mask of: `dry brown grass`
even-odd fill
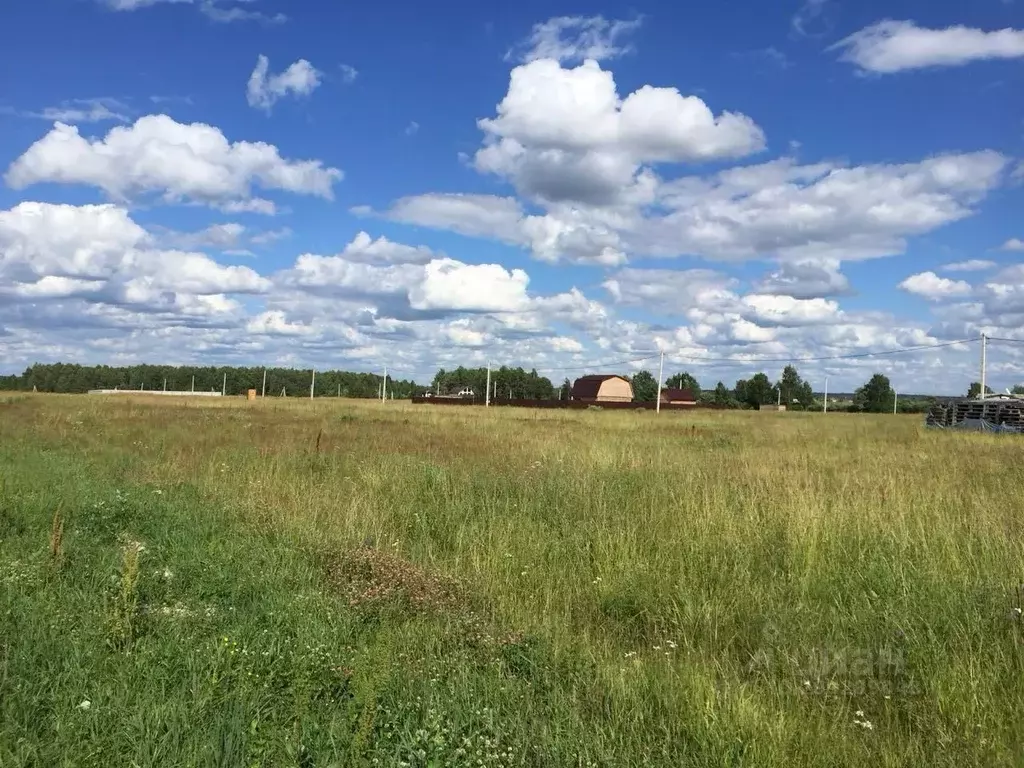
[[[364,545],[341,555],[328,568],[329,580],[352,607],[378,607],[384,604],[398,603],[400,607],[413,613],[426,612],[455,611],[465,606],[467,594],[465,586],[452,578],[417,565],[393,553],[378,549],[371,545]]]

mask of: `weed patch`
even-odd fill
[[[411,614],[456,611],[466,606],[466,589],[460,582],[444,575],[432,572],[392,553],[364,545],[341,556],[329,567],[328,576],[331,583],[351,607],[371,610],[385,606],[396,607]]]

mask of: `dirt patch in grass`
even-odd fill
[[[371,607],[397,603],[412,613],[448,612],[460,610],[467,605],[467,590],[461,582],[445,575],[433,572],[389,552],[370,546],[361,546],[335,559],[328,567],[329,583],[354,607]]]

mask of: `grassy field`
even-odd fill
[[[177,402],[139,397],[12,396],[0,400],[0,766],[959,766],[1018,765],[1024,758],[1024,627],[1020,615],[1024,569],[1024,443],[1014,437],[926,433],[920,417],[702,412],[687,414],[460,409],[344,401]]]

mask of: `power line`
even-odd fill
[[[914,346],[894,349],[821,356],[787,357],[766,358],[762,357],[748,358],[725,358],[699,357],[666,352],[666,355],[696,363],[715,363],[726,364],[732,367],[768,363],[798,363],[834,361],[886,356],[939,349],[979,341],[980,336],[935,344]],[[640,352],[643,357],[611,361],[600,361],[578,365],[541,368],[532,368],[538,373],[547,373],[577,371],[598,368],[609,368],[650,361],[658,358],[661,352]],[[1024,340],[1006,339],[995,337],[987,337],[991,341],[1003,341],[1024,344]],[[390,369],[395,372],[415,375],[416,370],[407,368]]]
[[[692,362],[706,362],[729,363],[740,365],[755,363],[778,363],[815,362],[852,359],[898,354],[942,348],[967,343],[978,341],[978,338],[971,338],[930,345],[924,345],[899,349],[847,354],[843,355],[798,357],[764,358],[741,359],[735,358],[708,358],[680,355],[673,355]]]
[[[1003,338],[999,337],[987,336],[988,341],[994,341],[1011,343],[1018,344],[1024,344],[1024,339],[1015,339]]]
[[[605,362],[597,362],[584,365],[536,369],[537,373],[566,371],[583,370],[601,367],[611,367],[643,362],[658,358],[661,353],[655,353],[646,357],[624,360]]]

